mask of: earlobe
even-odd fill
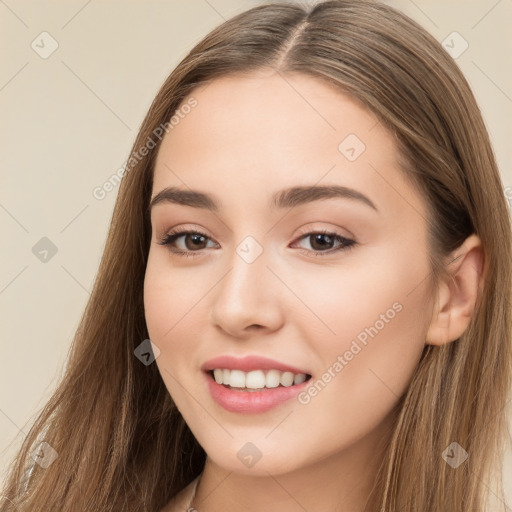
[[[466,239],[462,245],[453,252],[447,267],[448,276],[439,286],[431,321],[426,338],[426,344],[442,345],[458,339],[467,328],[473,316],[483,289],[484,273],[484,250],[480,239],[477,235],[473,234]]]

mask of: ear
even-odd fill
[[[473,234],[466,239],[462,245],[453,252],[449,260],[447,269],[449,276],[440,282],[431,321],[426,338],[426,343],[433,345],[442,345],[458,339],[468,327],[483,289],[484,253],[480,238]]]

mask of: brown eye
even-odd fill
[[[348,239],[334,232],[321,231],[319,232],[310,232],[303,235],[298,240],[309,240],[310,249],[305,249],[306,252],[314,255],[315,256],[321,256],[324,254],[329,254],[351,248],[355,246],[356,242],[353,240]],[[333,246],[338,242],[338,246]]]
[[[185,245],[187,249],[191,250],[196,249],[202,249],[204,244],[207,237],[197,233],[188,233],[183,235],[185,241]]]
[[[181,231],[177,232],[172,232],[165,235],[158,244],[167,246],[171,252],[180,255],[195,255],[193,254],[207,248],[206,244],[209,238],[206,234],[196,231]],[[180,239],[184,239],[182,241],[178,242]]]
[[[334,242],[335,238],[329,235],[325,234],[315,234],[309,235],[311,247],[315,250],[331,249]]]

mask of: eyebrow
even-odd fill
[[[272,197],[270,205],[271,209],[276,209],[291,208],[316,201],[335,198],[357,201],[370,207],[376,211],[378,210],[374,203],[365,195],[358,191],[349,187],[334,185],[324,186],[312,185],[310,186],[297,186],[281,190],[275,193]],[[221,203],[212,196],[206,193],[195,190],[187,189],[187,190],[174,187],[167,187],[154,196],[150,202],[149,211],[157,204],[166,203],[178,204],[195,208],[205,209],[214,212],[218,212],[221,208]]]

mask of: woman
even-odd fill
[[[27,437],[6,488],[2,510],[106,510],[119,511],[232,510],[456,511],[485,511],[487,485],[500,460],[506,432],[505,408],[511,388],[511,227],[500,177],[482,117],[466,80],[449,55],[424,29],[396,10],[375,2],[328,1],[307,9],[296,5],[267,4],[236,16],[208,34],[173,71],[156,96],[137,137],[122,182],[97,280],[75,339],[65,378]]]

